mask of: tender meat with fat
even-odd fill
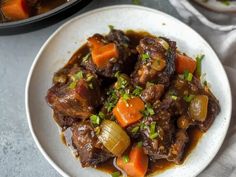
[[[152,139],[150,137],[150,129],[145,129],[141,132],[142,136],[144,150],[146,154],[148,154],[151,160],[154,161],[160,159],[167,158],[168,156],[170,146],[171,148],[172,142],[174,137],[175,129],[171,115],[168,111],[161,111],[160,113],[148,118],[144,121],[144,124],[149,127],[150,127],[151,123],[156,122],[156,125],[155,130],[158,134],[158,138]]]
[[[98,107],[101,103],[101,95],[100,91],[99,82],[96,75],[92,73],[76,66],[71,69],[67,76],[67,82],[62,84],[58,83],[48,90],[48,93],[46,99],[50,106],[56,111],[66,116],[69,116],[75,118],[85,119],[89,117],[94,111],[96,107]]]
[[[77,150],[80,158],[81,163],[83,167],[96,166],[96,165],[105,161],[112,157],[112,155],[107,151],[106,150],[102,144],[98,139],[92,127],[89,122],[83,122],[75,124],[72,127],[72,141],[74,146]]]
[[[153,85],[148,86],[142,91],[141,96],[142,100],[144,101],[152,104],[161,98],[164,92],[164,85],[160,84],[151,84]]]
[[[74,123],[79,121],[79,119],[75,119],[69,116],[66,116],[62,114],[57,111],[54,111],[53,113],[53,117],[54,119],[60,127],[64,130],[67,128],[72,126],[73,124]]]
[[[136,84],[144,86],[147,82],[152,82],[156,83],[163,84],[168,87],[170,81],[170,77],[174,74],[175,70],[176,45],[176,43],[165,38],[147,37],[146,37],[140,40],[140,44],[137,46],[137,50],[139,54],[139,59],[137,63],[136,64],[135,69],[132,75],[133,80]],[[163,46],[163,40],[164,42],[166,46]]]
[[[96,73],[101,76],[107,77],[109,78],[114,77],[114,74],[118,71],[124,73],[129,73],[131,69],[132,70],[134,65],[136,61],[132,55],[133,55],[129,47],[129,38],[122,31],[118,30],[111,30],[109,34],[107,36],[103,36],[99,34],[96,34],[89,38],[93,38],[97,41],[102,44],[115,43],[116,46],[118,50],[119,55],[118,58],[110,58],[109,62],[105,68],[99,68],[94,64],[92,60],[92,56],[89,57],[86,61],[82,61],[81,65],[90,70]],[[89,47],[91,48],[89,41],[88,43]]]
[[[171,146],[169,150],[168,158],[166,158],[170,161],[172,161],[177,164],[181,164],[183,157],[184,152],[187,142],[188,144],[189,139],[187,134],[185,130],[181,129],[180,129],[176,132],[175,136],[175,140],[173,144]]]

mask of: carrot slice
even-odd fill
[[[92,59],[94,63],[95,63],[97,67],[102,68],[106,67],[109,62],[110,59],[113,58],[118,58],[118,50],[115,44],[116,43],[109,43],[109,44],[96,48],[92,49]]]
[[[93,49],[94,49],[104,46],[104,44],[101,40],[97,39],[98,38],[94,36],[89,38],[88,39],[88,46],[92,48]]]
[[[10,19],[13,20],[20,20],[25,19],[29,17],[29,12],[27,7],[26,2],[25,0],[10,0],[10,1],[4,4],[1,8],[2,11],[4,15],[5,16]]]
[[[142,112],[145,108],[144,102],[138,97],[134,97],[127,100],[127,101],[122,98],[120,98],[116,106],[113,110],[113,113],[119,123],[122,127],[125,127],[131,124],[136,122],[142,118],[141,110]]]
[[[136,145],[136,146],[131,149],[129,156],[129,161],[127,162],[125,162],[123,157],[118,157],[117,160],[117,165],[126,172],[128,176],[133,177],[144,177],[147,171],[148,165],[148,158],[146,154],[144,153],[143,148]]]
[[[183,74],[186,70],[190,72],[191,73],[193,73],[195,71],[196,67],[196,61],[189,57],[181,54],[177,54],[176,61],[175,59],[176,70],[178,74]]]

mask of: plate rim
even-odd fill
[[[131,8],[138,9],[160,14],[165,16],[183,25],[196,34],[208,47],[215,55],[218,60],[219,64],[219,66],[222,70],[227,82],[227,85],[230,97],[229,100],[229,116],[226,120],[226,128],[221,139],[217,148],[215,148],[212,157],[207,161],[207,165],[204,166],[198,169],[200,170],[193,175],[197,175],[196,176],[200,174],[212,161],[215,157],[219,150],[221,148],[224,141],[229,128],[230,123],[232,115],[232,96],[230,84],[228,77],[224,68],[220,60],[215,52],[208,42],[196,31],[192,28],[178,19],[166,13],[159,10],[147,7],[136,5],[130,5],[124,4],[126,5],[116,5],[108,6],[91,10],[76,16],[63,24],[50,35],[50,36],[44,43],[37,54],[31,66],[28,74],[26,83],[25,88],[25,106],[28,125],[32,136],[38,148],[44,157],[55,170],[61,175],[67,177],[69,177],[69,173],[68,175],[63,169],[61,169],[59,165],[55,163],[49,155],[44,149],[41,145],[37,137],[33,127],[32,124],[30,111],[29,106],[29,88],[31,81],[32,75],[37,64],[43,51],[48,45],[53,38],[65,27],[71,23],[78,20],[82,18],[98,12],[114,9],[121,8]]]

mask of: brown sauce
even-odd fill
[[[184,162],[189,155],[196,146],[203,134],[197,127],[188,128],[189,142],[185,148],[184,156],[183,161]],[[148,175],[155,173],[155,174],[159,174],[166,170],[171,168],[176,165],[172,162],[170,162],[165,159],[162,159],[158,160],[154,163],[149,163],[149,168],[147,174]],[[89,50],[89,49],[85,43],[84,45],[77,50],[72,56],[68,63],[67,62],[66,67],[69,67],[77,63],[79,64],[82,58],[88,54]],[[130,30],[126,32],[126,34],[131,40],[131,44],[132,48],[136,48],[141,38],[145,37],[146,36],[153,36],[149,33],[143,31],[137,32]],[[113,166],[113,159],[111,159],[106,162],[98,165],[96,169],[109,173],[112,173],[118,170]],[[62,142],[73,150],[73,145],[69,143],[68,144],[68,139],[72,138],[71,137],[62,132],[61,137]]]

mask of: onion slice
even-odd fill
[[[113,121],[108,120],[104,120],[101,125],[100,128],[100,133],[98,136],[99,139],[107,149],[109,151],[116,156],[120,156],[126,150],[130,144],[130,139],[126,132],[116,123]]]
[[[117,165],[117,158],[115,158],[114,157],[113,162],[114,167],[122,173],[122,177],[127,177],[127,173]]]

